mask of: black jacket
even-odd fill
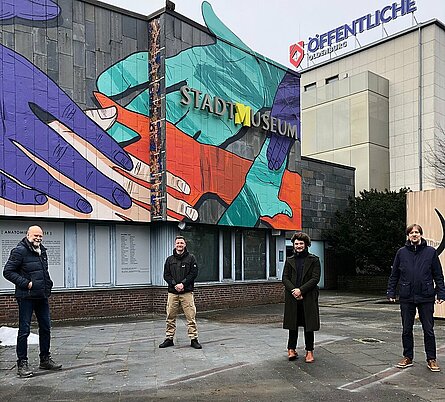
[[[188,252],[186,248],[185,248],[183,253],[180,255],[174,250],[172,255],[168,257],[164,265],[164,279],[168,285],[168,292],[171,293],[180,294],[175,289],[175,285],[182,282],[184,285],[184,292],[180,293],[192,292],[194,289],[194,282],[198,274],[198,268],[196,260],[194,256]]]
[[[441,265],[436,250],[432,247],[427,245],[426,240],[422,239],[420,245],[412,245],[410,241],[407,241],[404,247],[400,248],[397,252],[394,260],[391,274],[388,283],[387,294],[388,298],[395,298],[397,285],[399,283],[399,296],[400,302],[421,303],[430,302],[434,302],[436,294],[439,299],[445,300],[445,295],[444,278]]]
[[[48,269],[48,262],[46,248],[40,244],[41,253],[40,255],[34,250],[25,236],[11,252],[9,258],[4,267],[3,276],[9,281],[15,284],[15,294],[16,298],[47,298],[50,296],[53,283],[50,277]],[[28,290],[28,284],[32,281],[32,288]]]

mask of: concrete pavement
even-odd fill
[[[315,364],[304,363],[301,332],[299,342],[299,358],[292,363],[287,360],[286,349],[287,331],[282,329],[283,304],[269,305],[197,313],[202,351],[190,347],[184,319],[179,319],[174,348],[159,349],[158,344],[164,339],[165,321],[163,315],[102,322],[54,323],[52,343],[53,359],[63,364],[63,370],[58,372],[38,371],[38,345],[29,345],[30,366],[36,369],[35,377],[27,379],[17,378],[14,347],[0,347],[0,400],[5,401],[158,401],[301,401],[314,400],[339,401],[445,401],[445,321],[436,320],[436,334],[438,350],[438,360],[444,371],[434,374],[427,369],[423,349],[423,338],[420,323],[415,324],[415,365],[402,371],[393,366],[401,359],[400,322],[399,306],[385,303],[383,297],[370,295],[340,294],[329,291],[321,291],[320,301],[322,326],[315,338]]]

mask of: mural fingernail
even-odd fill
[[[189,206],[187,206],[185,210],[185,213],[187,217],[193,221],[195,221],[198,217],[198,212],[196,210]]]
[[[99,116],[103,119],[107,119],[111,118],[115,116],[117,112],[117,110],[115,106],[113,106],[103,109],[98,109]]]
[[[77,210],[83,213],[91,213],[93,209],[90,203],[84,199],[81,199],[76,202]]]
[[[128,209],[132,205],[132,201],[130,197],[126,192],[119,188],[115,188],[113,192],[113,198],[115,201],[115,203],[124,209]]]
[[[119,163],[120,166],[130,171],[133,167],[133,163],[131,159],[123,152],[117,152],[114,154],[114,158],[117,163]]]
[[[36,200],[37,205],[42,205],[46,203],[47,201],[47,197],[45,195],[41,194],[37,194],[35,197],[35,202]]]

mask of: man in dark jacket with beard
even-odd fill
[[[434,372],[441,371],[436,361],[436,346],[434,330],[434,303],[442,303],[445,298],[444,278],[441,265],[436,250],[428,245],[422,237],[423,231],[420,225],[414,224],[407,227],[406,232],[408,239],[404,247],[400,248],[396,254],[388,284],[387,296],[390,301],[395,302],[397,285],[399,284],[399,297],[403,330],[402,334],[403,358],[396,366],[400,368],[406,368],[413,365],[414,344],[413,335],[413,327],[417,307],[424,334],[424,344],[428,368]]]
[[[30,333],[31,319],[34,310],[37,319],[39,328],[40,368],[48,370],[60,370],[62,365],[55,363],[50,356],[50,332],[51,328],[49,304],[48,300],[53,284],[49,274],[46,248],[41,244],[43,237],[43,230],[38,226],[32,226],[27,229],[27,234],[11,252],[10,256],[4,268],[3,274],[6,279],[15,284],[15,295],[19,310],[19,327],[16,345],[18,374],[21,377],[29,377],[34,374],[29,368],[27,354],[27,341]]]
[[[173,340],[176,328],[176,320],[181,308],[185,315],[187,321],[188,335],[191,340],[191,347],[198,349],[203,348],[198,341],[198,334],[196,322],[196,310],[193,293],[194,287],[194,282],[198,274],[198,267],[195,257],[187,251],[185,238],[182,236],[176,236],[175,241],[175,247],[172,255],[167,258],[164,267],[164,280],[168,283],[167,319],[166,338],[158,347],[163,348],[174,346]]]

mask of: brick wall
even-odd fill
[[[387,285],[389,276],[369,276],[363,275],[351,276],[347,276],[339,275],[337,279],[338,290],[346,290],[362,292],[367,292],[386,294]]]
[[[150,286],[139,288],[133,288],[67,291],[54,292],[50,299],[52,320],[65,320],[108,317],[125,316],[141,316],[152,313],[164,313],[167,299],[167,288]],[[284,287],[280,281],[275,282],[265,282],[230,284],[200,285],[195,288],[195,301],[198,311],[284,302]],[[0,295],[0,325],[12,325],[17,323],[18,317],[17,304],[12,294]]]

